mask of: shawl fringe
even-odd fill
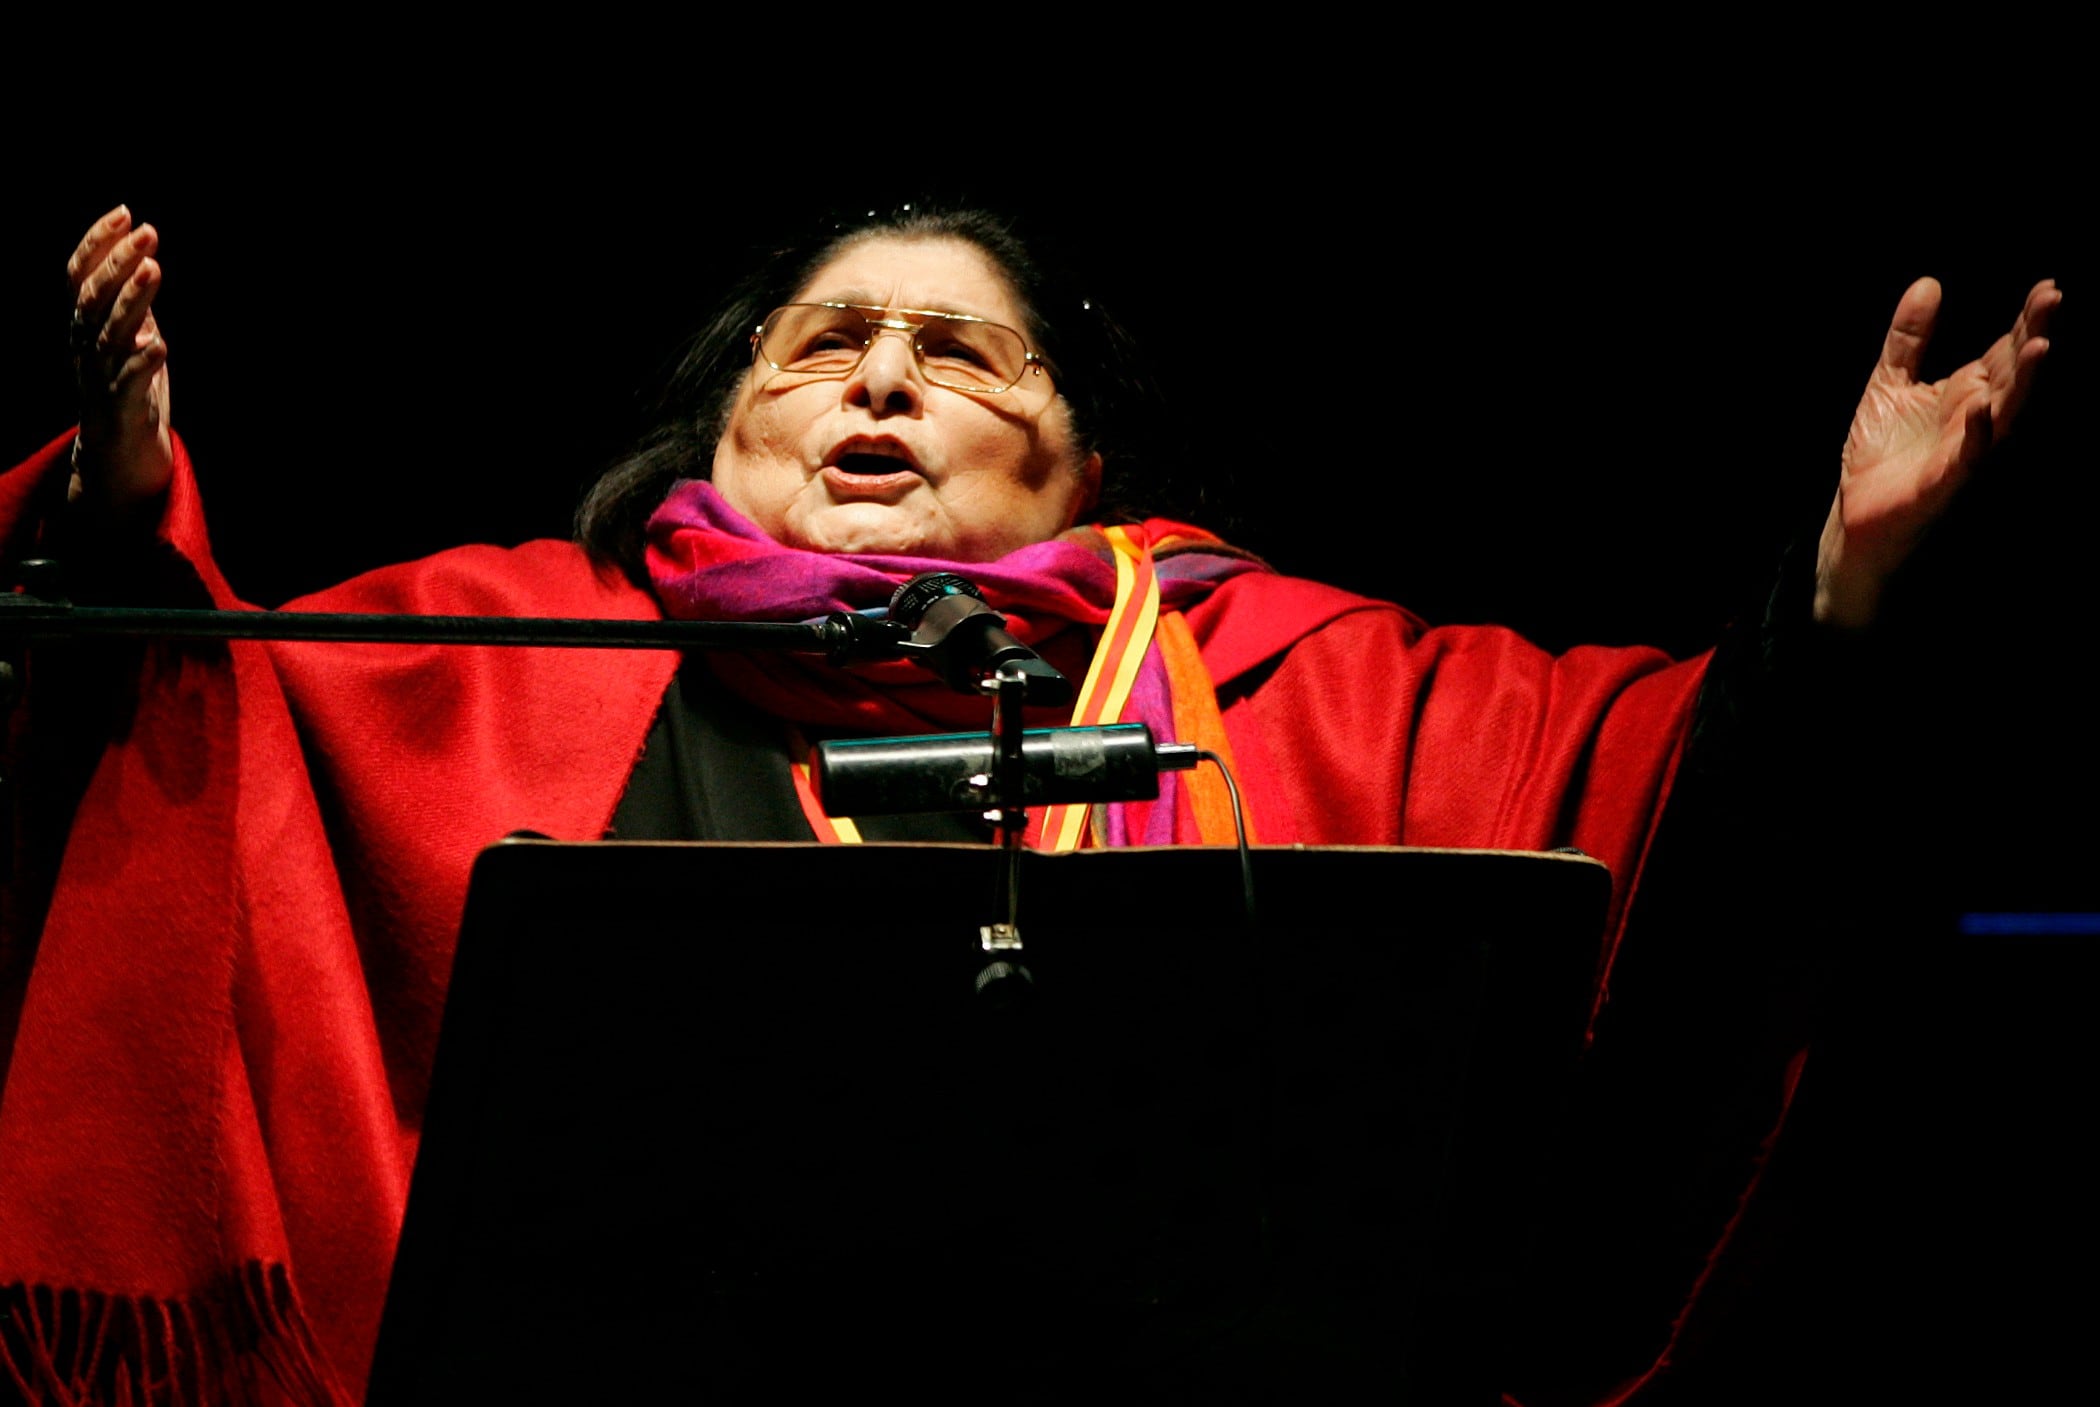
[[[20,1283],[0,1287],[0,1401],[36,1407],[349,1407],[352,1399],[329,1369],[283,1264],[249,1260],[211,1294],[180,1298],[125,1295]]]

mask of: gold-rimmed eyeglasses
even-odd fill
[[[881,332],[892,331],[905,335],[928,384],[979,394],[999,394],[1013,388],[1032,367],[1039,377],[1047,365],[1015,328],[968,315],[927,310],[884,308],[828,302],[788,304],[772,311],[752,335],[755,353],[776,371],[817,376],[843,376],[853,372]]]

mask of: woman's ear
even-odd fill
[[[1088,454],[1077,470],[1084,487],[1075,507],[1075,515],[1070,526],[1092,521],[1098,508],[1103,470],[1102,455],[1097,451]]]

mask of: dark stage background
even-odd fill
[[[141,151],[45,152],[0,221],[0,458],[18,460],[70,424],[63,260],[87,222],[119,199],[162,229],[176,422],[196,457],[226,574],[268,605],[368,567],[464,542],[563,534],[579,490],[636,432],[646,391],[758,240],[833,201],[888,205],[930,193],[985,197],[1061,221],[1102,268],[1101,294],[1154,352],[1232,533],[1284,569],[1398,600],[1436,622],[1499,620],[1550,646],[1643,641],[1691,654],[1759,598],[1787,533],[1821,521],[1848,418],[1901,289],[1924,272],[1947,285],[1935,369],[1979,353],[2045,275],[2068,289],[2055,357],[2023,431],[1964,497],[1889,607],[1886,706],[1829,721],[1887,759],[1894,806],[1863,806],[1854,776],[1802,801],[1878,817],[1859,845],[1877,892],[1829,1001],[1825,1039],[1746,1242],[1741,1309],[1682,1388],[1686,1402],[1805,1391],[1818,1353],[1855,1389],[1989,1385],[2008,1399],[2066,1382],[2094,1303],[2083,1280],[2099,1246],[2089,1200],[2096,936],[1962,937],[1957,916],[1974,911],[2100,912],[2092,691],[2094,467],[2086,273],[2092,242],[2064,187],[2021,195],[2016,181],[1856,169],[1842,133],[1783,143],[1591,120],[1538,124],[1523,145],[1479,139],[1455,150],[1352,124],[1347,142],[1251,117],[1243,130],[1151,124],[1144,140],[1033,143],[1041,158],[920,162],[916,150],[712,135],[687,143],[460,112],[386,139],[347,117],[188,127]],[[1373,329],[1326,354],[1324,328]]]

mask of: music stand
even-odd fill
[[[1495,1339],[1557,1104],[1581,1044],[1609,881],[1601,864],[1577,855],[1355,848],[1257,850],[1262,932],[1246,933],[1232,852],[1173,848],[1027,855],[1023,868],[1025,959],[1035,979],[1017,1002],[973,993],[995,872],[984,847],[507,842],[483,852],[474,873],[369,1400],[770,1400],[896,1384],[918,1401],[1305,1400],[1368,1388],[1444,1402],[1495,1401]]]

